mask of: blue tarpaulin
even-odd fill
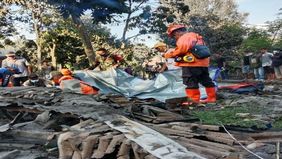
[[[106,71],[89,71],[91,70],[83,71],[76,71],[75,74],[84,81],[95,87],[99,88],[101,93],[106,94],[111,93],[115,93],[123,95],[127,97],[136,97],[142,99],[153,98],[163,102],[167,99],[182,97],[186,97],[185,91],[185,87],[186,87],[183,83],[181,76],[181,69],[168,71],[158,74],[154,80],[144,80],[137,77],[132,76],[128,74],[122,70],[118,69],[109,69]],[[219,73],[218,69],[210,69],[210,75],[214,82]],[[201,98],[205,98],[206,94],[204,89],[205,88],[201,87]]]

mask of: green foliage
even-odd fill
[[[281,38],[277,40],[274,44],[272,48],[275,49],[282,50],[282,36]]]
[[[148,22],[152,15],[153,10],[152,10],[151,6],[146,4],[149,0],[127,0],[126,3],[127,10],[123,19],[117,23],[119,26],[122,21],[123,23],[124,21],[125,25],[123,29],[123,33],[122,38],[121,37],[122,42],[129,42],[129,40],[133,38],[137,38],[138,36],[147,34],[149,29],[149,24]],[[133,30],[133,29],[137,29],[140,31],[135,35],[133,35],[129,37],[127,36],[126,35],[128,31]]]
[[[81,40],[79,38],[75,32],[74,26],[73,25],[70,20],[66,20],[68,21],[58,21],[57,26],[51,30],[49,31],[44,32],[43,36],[42,37],[44,49],[44,53],[43,55],[45,59],[51,58],[51,51],[55,46],[55,55],[57,62],[58,63],[62,65],[63,67],[67,65],[69,66],[73,66],[73,64],[77,63],[76,59],[80,56],[84,54],[84,53]]]
[[[258,29],[252,29],[249,33],[247,38],[244,40],[241,47],[242,51],[248,51],[257,52],[262,48],[270,48],[272,44],[271,39],[270,40],[269,36],[266,31],[256,30]]]
[[[71,65],[71,66],[77,62],[76,59],[77,56],[80,56],[84,54],[81,41],[76,37],[73,37],[69,35],[60,35],[56,37],[57,39],[56,46],[56,54],[57,60],[63,67],[67,65]]]
[[[125,10],[124,0],[99,0],[101,1],[94,0],[96,1],[90,0],[59,0],[61,1],[55,0],[47,0],[47,3],[51,4],[59,9],[64,18],[68,18],[69,16],[76,17],[80,17],[83,13],[84,11],[88,10],[92,10],[92,15],[97,23],[100,22],[111,22],[114,13],[122,14]]]
[[[8,10],[7,6],[4,5],[3,2],[0,2],[0,39],[3,39],[7,37],[8,36],[10,36],[15,33],[16,30],[15,29],[13,25],[12,26],[11,15]]]
[[[268,27],[268,32],[270,32],[271,33],[273,37],[272,38],[272,42],[275,42],[275,40],[281,38],[282,36],[282,8],[280,8],[278,15],[278,16],[274,21],[266,22],[269,24]]]
[[[276,119],[272,125],[274,129],[278,129],[281,130],[282,128],[282,118],[277,118],[279,119]]]
[[[262,110],[257,108],[253,106],[237,106],[235,107],[227,107],[220,110],[208,111],[197,111],[193,113],[195,117],[199,118],[203,124],[219,125],[219,124],[236,126],[247,127],[257,126],[259,128],[265,128],[265,124],[259,121],[246,118],[243,118],[235,114],[240,113],[249,113],[254,115],[257,113],[261,113]]]
[[[231,53],[241,44],[243,40],[243,36],[245,33],[245,29],[241,26],[238,24],[227,24],[215,30],[214,34],[215,40],[213,41],[210,40],[211,44],[211,47],[215,53],[217,51],[227,53],[225,54]]]
[[[7,40],[6,38],[3,42],[4,45],[8,45],[11,46],[15,44],[14,42],[7,38]]]

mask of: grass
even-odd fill
[[[281,130],[282,128],[282,118],[280,118],[276,120],[275,121],[272,125],[273,127],[273,129],[277,129]]]
[[[263,121],[251,120],[254,118],[250,117],[241,117],[235,114],[240,113],[250,113],[250,115],[258,114],[262,114],[262,109],[251,106],[245,105],[243,106],[231,107],[227,107],[220,110],[202,111],[197,111],[193,112],[193,116],[194,116],[200,119],[200,121],[204,124],[218,125],[220,124],[236,126],[245,127],[251,127],[255,126],[258,128],[265,128],[265,123],[261,122]],[[281,119],[281,123],[282,125],[282,121]]]

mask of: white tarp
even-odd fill
[[[142,99],[153,98],[163,102],[167,99],[181,97],[185,97],[185,87],[186,87],[183,83],[181,75],[181,70],[173,70],[158,74],[154,80],[144,80],[137,77],[132,76],[128,74],[122,70],[118,69],[117,70],[113,69],[109,69],[106,71],[89,71],[91,70],[83,71],[76,71],[75,74],[84,81],[100,89],[101,93],[107,94],[108,93],[116,93],[121,94],[127,97],[136,97]],[[217,73],[217,69],[210,69],[210,75],[214,80]],[[202,98],[206,96],[205,90],[201,86],[201,92]]]

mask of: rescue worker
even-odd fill
[[[74,79],[75,78],[71,75],[73,75],[71,71],[68,69],[64,68],[65,69],[61,69],[60,73],[61,72],[63,76],[59,79],[62,80]]]
[[[216,103],[216,94],[215,85],[212,80],[209,76],[208,65],[209,67],[210,57],[199,59],[195,57],[191,50],[195,45],[200,45],[204,46],[204,42],[202,36],[196,33],[192,32],[187,32],[186,27],[180,24],[172,24],[168,26],[167,32],[168,36],[176,39],[176,47],[173,51],[163,54],[164,57],[167,58],[177,57],[177,60],[179,57],[188,59],[186,60],[179,61],[174,65],[182,67],[182,73],[183,83],[187,86],[185,91],[188,98],[188,102],[181,103],[188,106],[199,102],[204,103]],[[207,95],[207,99],[200,101],[200,96],[199,83],[201,83],[205,88]]]
[[[117,68],[119,64],[119,63],[122,59],[121,57],[113,54],[111,54],[104,48],[99,48],[96,52],[96,56],[94,65],[88,68],[88,69],[93,70],[95,69],[96,70],[104,71],[112,67],[115,68]]]
[[[176,66],[175,67],[175,63],[174,58],[169,58],[165,60],[165,62],[159,70],[159,72],[163,72],[167,70],[173,70],[180,69],[180,67]],[[164,53],[172,51],[174,49],[168,49],[168,47],[165,43],[161,42],[159,42],[155,44],[153,48],[155,49],[162,54],[164,54]]]
[[[57,86],[63,90],[69,90],[76,93],[87,94],[89,95],[98,94],[99,89],[96,88],[80,80],[76,79],[68,74],[65,74],[65,77],[61,72],[65,73],[68,72],[72,73],[71,72],[71,71],[64,69],[66,70],[60,71],[62,72],[56,71],[52,71],[50,74],[50,78],[54,84],[56,86]]]

